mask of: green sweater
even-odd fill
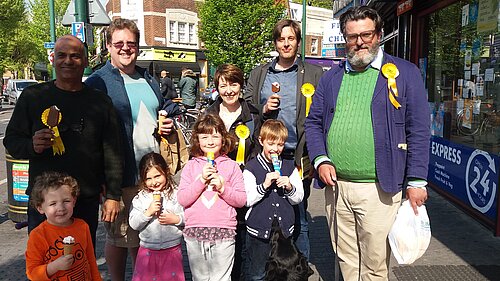
[[[351,72],[344,75],[338,96],[335,113],[331,126],[328,133],[327,144],[328,155],[336,167],[337,176],[342,179],[357,182],[373,182],[377,181],[375,164],[375,157],[374,140],[371,113],[371,102],[377,79],[379,74],[379,70],[370,67],[366,71],[360,72]]]

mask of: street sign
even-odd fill
[[[99,0],[88,0],[88,11],[89,23],[95,26],[107,26],[111,23],[111,19],[108,16],[104,8]],[[75,15],[75,0],[71,0],[65,13],[63,17],[62,22],[63,26],[69,26],[76,20]]]
[[[55,43],[56,42],[44,42],[44,48],[47,49],[54,49]]]
[[[47,58],[48,58],[50,64],[53,65],[54,59],[54,51],[50,51],[50,53],[49,53]]]
[[[83,42],[85,42],[85,26],[84,22],[72,22],[71,27],[72,25],[72,35],[76,37],[82,41]]]

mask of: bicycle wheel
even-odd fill
[[[477,121],[474,114],[472,114],[471,122],[470,127],[464,126],[463,120],[464,116],[464,110],[460,110],[457,115],[457,127],[458,133],[466,136],[470,136],[478,134],[480,132],[481,126],[477,124],[476,125]]]

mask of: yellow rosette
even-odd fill
[[[301,92],[306,98],[306,117],[308,116],[311,104],[312,104],[312,96],[314,95],[315,91],[315,87],[310,83],[304,83],[301,88]]]
[[[398,110],[401,106],[395,97],[398,97],[398,92],[395,78],[399,76],[399,71],[395,65],[391,63],[387,63],[382,66],[382,74],[387,78],[388,82],[388,91],[389,99],[393,106]]]
[[[249,128],[245,125],[241,124],[236,127],[235,131],[236,135],[239,139],[237,151],[236,162],[239,164],[244,164],[245,156],[245,140],[250,136],[250,132]]]
[[[43,111],[41,118],[42,123],[51,129],[54,133],[53,145],[52,146],[54,155],[57,154],[61,155],[65,152],[65,148],[60,135],[57,125],[52,127],[48,124],[48,117],[50,109],[51,108],[47,108],[47,109]],[[62,114],[60,113],[59,112],[59,117],[57,123],[58,124],[61,122],[62,118]]]

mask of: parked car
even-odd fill
[[[22,91],[27,87],[39,83],[35,80],[17,79],[10,79],[7,84],[6,93],[9,103],[10,104],[15,104],[17,101]]]

